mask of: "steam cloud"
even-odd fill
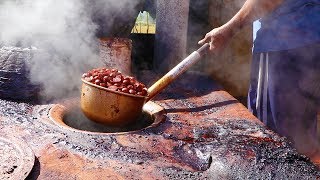
[[[122,11],[119,6],[128,6],[125,8],[134,9],[137,5],[138,1],[126,0],[125,1],[111,0],[106,1],[98,0],[93,1],[87,0],[0,0],[0,46],[36,47],[37,49],[30,66],[31,82],[38,84],[42,84],[44,88],[42,94],[48,98],[55,98],[64,97],[70,93],[79,93],[80,79],[82,73],[92,68],[103,66],[98,57],[98,40],[96,37],[97,31],[102,27],[94,22],[92,17],[95,16],[105,18],[104,28],[112,27],[114,19],[110,13],[117,11]],[[108,15],[111,18],[107,19]]]

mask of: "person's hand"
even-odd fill
[[[203,45],[205,43],[209,43],[210,47],[210,51],[220,51],[225,47],[227,43],[232,37],[233,36],[232,33],[231,29],[226,26],[222,26],[217,28],[216,28],[207,33],[203,39],[198,42],[199,45]]]

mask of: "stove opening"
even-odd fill
[[[132,123],[124,127],[114,127],[108,126],[94,122],[90,120],[85,116],[80,107],[78,99],[71,99],[73,100],[68,100],[60,104],[56,104],[50,109],[49,116],[50,121],[59,126],[71,130],[75,131],[79,131],[89,133],[117,133],[132,132],[140,130],[157,126],[166,119],[164,108],[151,101],[145,104],[142,113],[138,119]]]
[[[151,115],[145,112],[143,112],[139,118],[137,120],[130,124],[124,127],[113,127],[97,123],[90,120],[84,115],[79,106],[74,108],[67,111],[63,118],[64,123],[69,126],[76,129],[94,132],[101,132],[108,133],[123,132],[139,130],[147,127],[151,125],[154,121],[154,119],[152,119]]]

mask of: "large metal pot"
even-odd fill
[[[148,97],[128,94],[110,90],[106,88],[98,86],[92,83],[83,80],[81,98],[81,108],[85,115],[91,120],[100,123],[112,126],[124,126],[136,120],[141,114],[143,105],[164,89],[166,87],[173,81],[200,59],[207,51],[209,47],[207,43],[196,51],[195,51],[182,61],[159,80],[148,89]]]
[[[123,126],[128,124],[132,122],[137,119],[140,115],[144,104],[146,100],[146,98],[142,96],[132,95],[125,93],[110,90],[106,88],[93,84],[82,79],[81,107],[81,108],[84,113],[89,119],[94,121],[100,123],[106,124],[112,126]]]

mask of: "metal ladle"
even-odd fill
[[[160,79],[155,83],[148,89],[148,96],[143,96],[133,95],[116,91],[113,91],[86,81],[82,78],[81,108],[84,113],[90,120],[107,125],[112,126],[117,126],[119,127],[124,126],[134,121],[141,115],[142,111],[143,105],[159,93],[165,88],[173,81],[177,78],[194,64],[200,60],[203,55],[207,52],[210,44],[206,43],[183,60]]]

